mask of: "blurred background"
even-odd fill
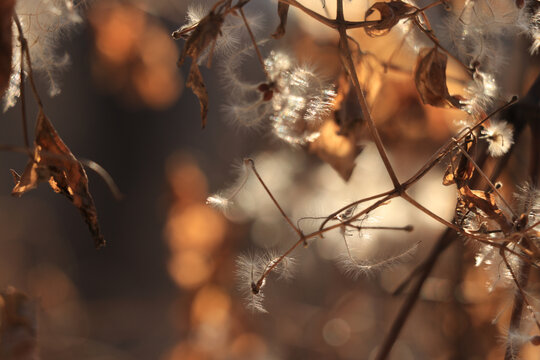
[[[368,222],[382,226],[415,226],[413,233],[363,231],[358,251],[369,259],[382,259],[420,242],[416,254],[403,264],[353,280],[344,275],[336,261],[345,249],[339,231],[295,251],[296,272],[291,281],[279,281],[271,276],[265,288],[265,314],[247,311],[235,277],[235,261],[240,254],[266,249],[282,251],[297,240],[253,176],[226,216],[205,204],[206,197],[237,180],[233,164],[250,155],[283,208],[296,220],[304,216],[324,216],[353,200],[390,189],[392,185],[364,128],[360,127],[348,139],[355,149],[337,164],[310,147],[293,147],[277,140],[264,128],[246,131],[228,123],[221,112],[227,93],[220,80],[217,56],[211,69],[200,67],[209,90],[210,106],[207,128],[201,129],[198,100],[184,85],[190,65],[175,66],[184,41],[173,42],[170,34],[185,22],[186,1],[141,2],[94,0],[79,9],[84,22],[59,40],[60,53],[68,54],[71,62],[58,76],[61,94],[47,97],[48,79],[37,81],[47,115],[75,156],[96,161],[111,173],[125,197],[117,202],[99,176],[88,170],[90,186],[107,246],[96,252],[84,221],[69,202],[52,192],[46,184],[16,200],[9,194],[14,183],[8,169],[24,170],[26,156],[4,152],[0,158],[0,229],[0,290],[12,286],[27,295],[36,308],[38,349],[42,359],[66,360],[145,359],[176,360],[227,359],[373,359],[404,297],[390,295],[429,251],[444,228],[398,199],[374,212]],[[503,339],[509,310],[493,325],[493,319],[511,304],[511,291],[500,288],[490,293],[485,285],[491,274],[473,266],[474,250],[457,241],[447,251],[426,284],[420,300],[393,351],[391,359],[501,359],[504,350]],[[410,177],[451,135],[460,112],[421,106],[411,75],[401,71],[385,73],[373,63],[374,71],[362,75],[378,126],[400,179]],[[273,48],[286,49],[335,79],[340,65],[334,51],[337,37],[291,10],[287,36],[262,48],[265,55]],[[444,168],[440,166],[410,190],[415,199],[446,219],[453,218],[456,190],[440,186]],[[503,76],[508,93],[524,93],[538,71],[538,61],[526,54],[527,40],[510,44],[509,61],[524,64],[505,69]],[[21,144],[20,103],[1,115],[0,144]],[[245,9],[249,14],[262,13],[257,36],[268,37],[278,24],[275,2],[256,2]],[[387,59],[401,41],[398,33],[375,41],[359,31],[351,33],[369,50]],[[258,82],[263,78],[257,60],[249,59],[240,65],[242,74]],[[355,0],[346,4],[351,18],[361,19],[367,5]],[[399,64],[410,71],[414,65],[414,53],[405,47],[399,54]],[[329,123],[327,143],[336,144],[336,129]],[[36,107],[29,100],[30,125],[33,129]],[[524,350],[524,358],[539,356],[531,345]],[[311,3],[319,12],[332,11],[331,3],[325,11],[318,0]],[[460,72],[450,66],[449,70],[459,87]],[[513,169],[526,168],[518,156],[511,165]],[[347,182],[335,168],[351,170]],[[305,221],[305,230],[318,225]]]

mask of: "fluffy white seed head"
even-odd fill
[[[470,114],[477,115],[487,112],[488,107],[493,104],[494,100],[499,97],[499,89],[495,77],[487,72],[483,72],[477,69],[473,76],[473,80],[470,81],[466,89],[467,99],[462,102],[464,106],[463,109]]]
[[[514,144],[513,133],[513,127],[509,124],[504,121],[491,121],[481,132],[483,138],[487,140],[489,145],[488,150],[491,156],[496,157],[504,155],[510,148]]]
[[[273,113],[270,118],[274,134],[283,140],[294,145],[303,145],[316,139],[319,135],[319,129],[325,117],[331,112],[336,94],[332,85],[326,83],[309,67],[297,65],[286,53],[272,51],[265,61],[265,67],[271,83],[276,84],[272,99]]]
[[[83,22],[76,9],[79,2],[75,3],[71,0],[17,0],[15,10],[21,23],[24,35],[27,40],[34,72],[45,75],[50,84],[49,93],[52,96],[59,94],[61,90],[56,78],[56,73],[70,62],[67,54],[58,52],[58,45],[61,38],[75,25]],[[13,47],[12,70],[9,86],[4,97],[4,111],[15,105],[19,96],[21,60],[19,34],[16,25],[13,23]]]
[[[228,209],[231,204],[230,200],[218,194],[216,194],[209,196],[206,200],[206,204],[211,206],[219,210],[224,211]]]
[[[251,45],[238,52],[230,55],[226,60],[223,75],[231,94],[230,102],[225,108],[229,118],[234,122],[247,127],[259,127],[269,120],[273,133],[279,138],[293,145],[303,145],[316,139],[319,135],[319,129],[326,116],[332,111],[334,99],[336,95],[333,85],[326,82],[312,69],[304,65],[300,65],[289,55],[283,52],[272,51],[264,62],[265,69],[268,76],[267,82],[254,84],[242,79],[242,73],[238,64],[246,54],[254,51]]]
[[[267,312],[263,305],[264,295],[263,290],[266,284],[268,278],[262,276],[269,271],[278,275],[280,279],[290,279],[294,268],[295,262],[292,258],[285,257],[281,258],[275,251],[269,251],[264,253],[256,254],[253,253],[239,256],[236,262],[237,266],[236,275],[239,285],[239,289],[245,297],[248,309],[255,312]]]
[[[239,47],[247,37],[247,33],[244,22],[240,16],[226,16],[222,25],[220,34],[217,38],[215,44],[211,47],[214,55],[223,55],[227,56],[232,54],[237,51]],[[192,3],[188,6],[185,24],[180,27],[176,32],[180,32],[196,25],[205,17],[209,14],[212,4],[208,2],[197,1]],[[260,16],[247,13],[246,17],[250,26],[251,30],[255,32],[261,28],[262,21]],[[210,47],[198,58],[198,63],[203,64],[207,59],[210,51]]]

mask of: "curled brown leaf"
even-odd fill
[[[423,103],[439,107],[454,108],[461,108],[459,97],[450,95],[447,87],[446,76],[447,55],[439,51],[437,47],[432,48],[425,48],[421,50],[418,56],[416,67],[414,73],[416,87]]]
[[[88,226],[95,243],[96,249],[105,245],[105,241],[101,233],[93,199],[89,191],[87,175],[83,167],[62,140],[44,113],[40,111],[37,119],[33,158],[28,163],[21,177],[12,170],[16,184],[12,191],[12,195],[19,197],[30,190],[35,189],[40,181],[47,181],[53,190],[66,196],[79,210]]]
[[[202,125],[203,129],[207,124],[208,104],[208,93],[205,85],[199,68],[194,61],[191,66],[189,75],[187,81],[186,86],[192,89],[193,93],[198,97],[200,104],[200,109]]]
[[[512,230],[512,225],[508,220],[501,209],[498,207],[495,195],[492,193],[480,190],[472,190],[466,185],[459,188],[459,195],[460,199],[457,206],[477,213],[482,212],[490,219],[494,220],[500,227],[504,233],[510,233]]]
[[[380,15],[380,19],[377,23],[364,28],[367,34],[372,37],[382,36],[389,32],[400,20],[409,16],[415,12],[417,8],[402,1],[381,2],[377,2],[368,9],[365,14],[365,20],[376,11],[378,11]]]
[[[210,10],[210,13],[202,19],[195,25],[186,28],[182,28],[172,34],[175,39],[187,37],[186,42],[177,65],[182,66],[186,56],[192,57],[192,63],[186,85],[191,88],[199,100],[201,108],[201,120],[203,129],[206,126],[208,109],[208,94],[201,74],[197,64],[200,57],[207,48],[211,46],[207,64],[210,64],[213,48],[217,39],[221,34],[221,27],[224,21],[224,15]]]
[[[472,177],[475,169],[474,164],[470,161],[468,157],[463,154],[460,154],[453,156],[451,162],[448,167],[443,178],[443,185],[448,186],[448,185],[457,184],[458,188],[459,188],[467,184]],[[465,150],[470,155],[471,150],[476,144],[476,137],[470,136],[465,142]],[[459,158],[459,161],[456,165],[456,163]]]

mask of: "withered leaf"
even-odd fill
[[[287,4],[279,2],[278,5],[278,10],[277,8],[279,19],[280,17],[280,22],[274,33],[271,36],[275,39],[279,39],[285,35],[286,29],[287,20],[289,7],[289,4]]]
[[[189,75],[187,81],[186,86],[192,89],[193,93],[198,97],[200,104],[200,109],[202,125],[203,129],[205,127],[207,122],[208,106],[208,93],[201,74],[199,68],[194,61],[191,66]]]
[[[458,205],[466,208],[476,213],[480,210],[484,213],[491,219],[497,222],[503,232],[511,232],[512,226],[506,218],[503,213],[496,203],[495,194],[480,190],[472,190],[466,185],[459,188],[460,202]]]
[[[465,185],[471,179],[473,175],[475,170],[474,165],[465,155],[460,153],[452,157],[451,163],[448,167],[443,178],[443,185],[447,186],[453,184],[457,184],[458,188],[460,188]],[[465,150],[470,156],[470,152],[476,143],[476,137],[471,136],[465,140]],[[459,162],[456,166],[456,162],[459,157]]]
[[[389,32],[399,21],[415,12],[417,8],[402,1],[396,0],[398,1],[382,2],[377,2],[368,9],[365,14],[365,20],[377,10],[380,14],[381,19],[375,24],[364,27],[367,34],[372,37],[381,36]]]
[[[357,145],[357,140],[354,132],[350,131],[347,135],[343,135],[339,134],[340,129],[333,119],[327,119],[322,125],[320,131],[320,136],[309,145],[309,151],[316,154],[322,160],[327,163],[346,181],[348,181],[355,167],[355,158],[364,150],[362,146]]]
[[[97,249],[105,245],[105,241],[100,231],[97,215],[93,199],[88,188],[88,178],[82,165],[75,157],[59,136],[54,128],[44,113],[40,111],[37,119],[33,158],[28,163],[23,173],[20,177],[12,170],[16,184],[12,191],[12,195],[19,197],[28,191],[37,187],[38,183],[42,181],[47,181],[53,190],[64,195],[77,207],[88,226],[94,240]]]
[[[418,56],[417,62],[414,74],[416,87],[423,103],[439,107],[453,108],[461,108],[459,97],[450,95],[447,87],[446,76],[447,55],[438,51],[437,47],[425,48],[421,50]]]
[[[186,85],[192,89],[194,93],[199,99],[201,110],[201,119],[203,128],[206,126],[208,109],[208,94],[201,74],[197,64],[198,60],[202,53],[206,50],[208,46],[212,45],[209,56],[209,64],[212,56],[212,50],[218,36],[221,35],[221,27],[224,21],[224,16],[221,14],[217,14],[213,11],[209,11],[211,12],[201,20],[194,28],[190,27],[173,33],[173,38],[180,38],[185,36],[189,36],[186,42],[177,65],[182,66],[186,56],[192,57],[192,63]]]
[[[0,97],[2,97],[9,83],[11,73],[12,49],[12,18],[15,2],[15,0],[5,0],[0,2]]]
[[[179,66],[183,64],[186,56],[189,56],[196,62],[205,49],[211,44],[214,44],[217,38],[221,33],[221,27],[224,21],[223,15],[214,13],[212,10],[210,13],[198,22],[194,29],[189,28],[189,34],[185,33],[181,30],[172,34],[174,38],[179,38],[185,35],[189,36],[185,44],[178,63]]]
[[[38,354],[37,337],[36,310],[36,303],[23,293],[11,287],[8,288],[0,293],[0,359],[13,360],[32,360],[37,359]]]

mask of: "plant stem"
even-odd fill
[[[344,25],[340,25],[338,29],[340,36],[340,50],[342,58],[345,64],[345,68],[347,71],[355,89],[363,116],[367,123],[371,135],[388,173],[396,190],[400,191],[401,187],[400,183],[388,158],[381,139],[372,117],[363,91],[360,85],[356,71],[355,65],[353,60],[349,46],[346,32],[346,28]],[[338,13],[336,21],[343,20],[343,13],[338,11]],[[342,9],[342,0],[338,0],[338,10]]]
[[[386,337],[376,358],[376,360],[386,360],[393,346],[399,335],[409,316],[409,315],[417,301],[424,283],[428,277],[437,262],[438,258],[451,243],[455,236],[455,232],[451,229],[447,228],[443,235],[432,250],[429,256],[423,264],[423,271],[406,299],[392,325]]]

